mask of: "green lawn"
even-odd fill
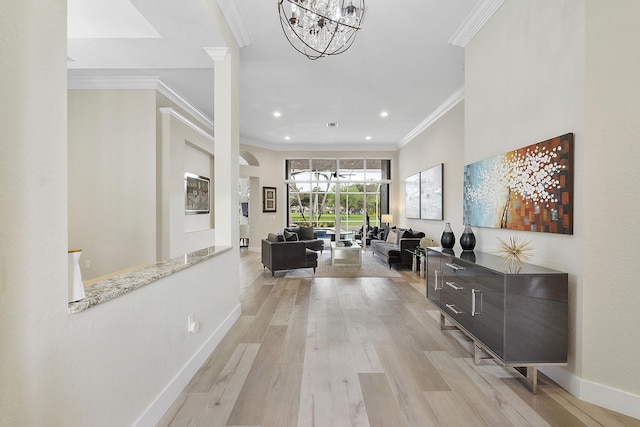
[[[346,228],[348,220],[349,229],[356,229],[360,227],[360,225],[364,224],[364,214],[342,214],[340,217],[344,228]],[[323,214],[317,226],[322,227],[335,227],[336,214]],[[290,213],[290,219],[292,223],[301,224],[309,224],[309,217],[306,215],[306,221],[303,219],[301,214],[297,213]],[[371,219],[370,223],[372,226],[376,224]]]

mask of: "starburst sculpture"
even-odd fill
[[[508,242],[501,239],[502,238],[497,237],[500,243],[499,247],[495,252],[503,256],[503,263],[514,261],[521,265],[532,258],[530,251],[532,251],[531,241],[524,240],[520,236],[516,235],[509,238]]]

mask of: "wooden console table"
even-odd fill
[[[530,388],[535,394],[537,387],[537,370],[540,365],[567,365],[568,325],[568,274],[529,264],[505,263],[503,258],[480,252],[454,252],[450,249],[427,248],[427,265],[426,294],[428,299],[441,310],[441,329],[449,329],[453,326],[468,335],[474,341],[474,362],[479,363],[482,358],[483,351],[502,365],[515,368],[525,375]]]

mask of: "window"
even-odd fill
[[[286,161],[286,180],[288,191],[288,224],[312,225],[316,228],[340,229],[346,231],[355,231],[367,222],[372,226],[379,225],[381,214],[389,212],[390,160],[372,159],[291,159]]]

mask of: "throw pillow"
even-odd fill
[[[395,246],[400,246],[400,240],[405,237],[406,230],[404,229],[397,229],[396,234],[396,239],[394,243]]]
[[[425,233],[423,232],[416,232],[413,237],[417,238],[421,238],[425,237]]]
[[[273,233],[269,233],[267,237],[267,240],[271,242],[279,242],[284,241],[284,237],[281,235]]]
[[[298,234],[294,232],[290,232],[286,230],[284,230],[284,237],[285,241],[298,241]]]
[[[386,240],[387,243],[396,244],[396,237],[397,235],[396,230],[392,230],[394,229],[390,230],[389,229]]]
[[[314,230],[313,226],[300,226],[298,236],[300,240],[313,240],[314,238]]]

